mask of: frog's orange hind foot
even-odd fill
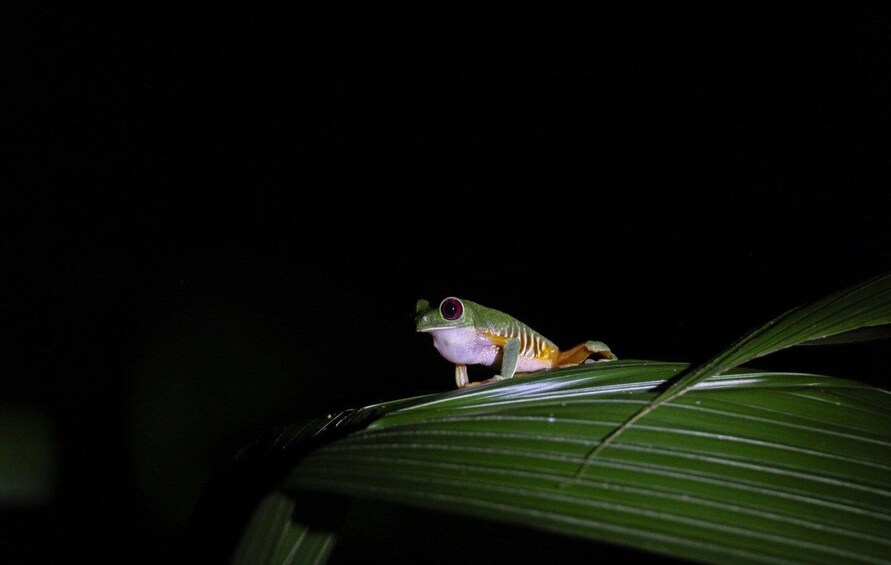
[[[575,366],[583,362],[592,355],[596,355],[601,358],[596,361],[610,361],[618,359],[611,351],[607,345],[598,341],[590,341],[578,345],[564,352],[561,352],[557,360],[557,367]]]

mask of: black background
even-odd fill
[[[354,7],[322,12],[315,9],[100,7],[60,9],[33,2],[2,9],[3,192],[2,287],[2,404],[8,413],[23,406],[50,423],[56,473],[53,494],[43,506],[3,507],[3,550],[26,562],[55,556],[146,559],[167,555],[209,474],[264,429],[350,407],[453,388],[452,369],[411,325],[415,299],[458,295],[509,312],[562,345],[602,339],[621,357],[700,361],[778,313],[889,269],[889,9],[884,3],[778,8],[772,3],[747,3],[745,7],[608,5],[579,12],[442,6],[437,9]],[[823,371],[883,384],[886,343],[782,355],[760,365]]]

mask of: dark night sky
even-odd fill
[[[599,7],[586,14],[445,8],[427,13],[376,8],[325,14],[299,7],[280,13],[122,7],[60,10],[35,2],[3,9],[0,26],[4,211],[0,407],[27,407],[50,424],[57,481],[47,506],[3,510],[7,547],[17,556],[110,555],[124,546],[149,557],[174,538],[209,473],[257,432],[347,407],[452,388],[452,369],[411,326],[415,299],[460,295],[511,313],[562,345],[600,338],[622,357],[699,361],[784,310],[888,270],[891,263],[888,234],[891,19],[885,4],[781,9],[770,3],[731,7]],[[836,363],[836,374],[880,382],[882,347],[864,345],[807,358],[781,357],[776,363]],[[97,550],[95,536],[113,540]]]

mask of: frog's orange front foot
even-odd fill
[[[476,381],[472,382],[468,381],[464,386],[458,388],[469,388],[488,384],[493,381],[490,379],[482,381]]]
[[[590,341],[578,345],[569,350],[560,353],[557,360],[557,367],[567,367],[577,365],[585,361],[592,355],[596,355],[601,358],[596,361],[607,361],[618,360],[617,356],[613,354],[607,345],[598,341]]]
[[[503,377],[496,375],[489,379],[482,381],[470,382],[467,367],[466,365],[459,364],[455,366],[455,370],[456,384],[458,389],[482,385],[503,380]]]

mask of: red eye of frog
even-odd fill
[[[463,312],[463,305],[457,298],[447,298],[441,303],[440,310],[443,318],[447,320],[456,320],[462,316]]]

